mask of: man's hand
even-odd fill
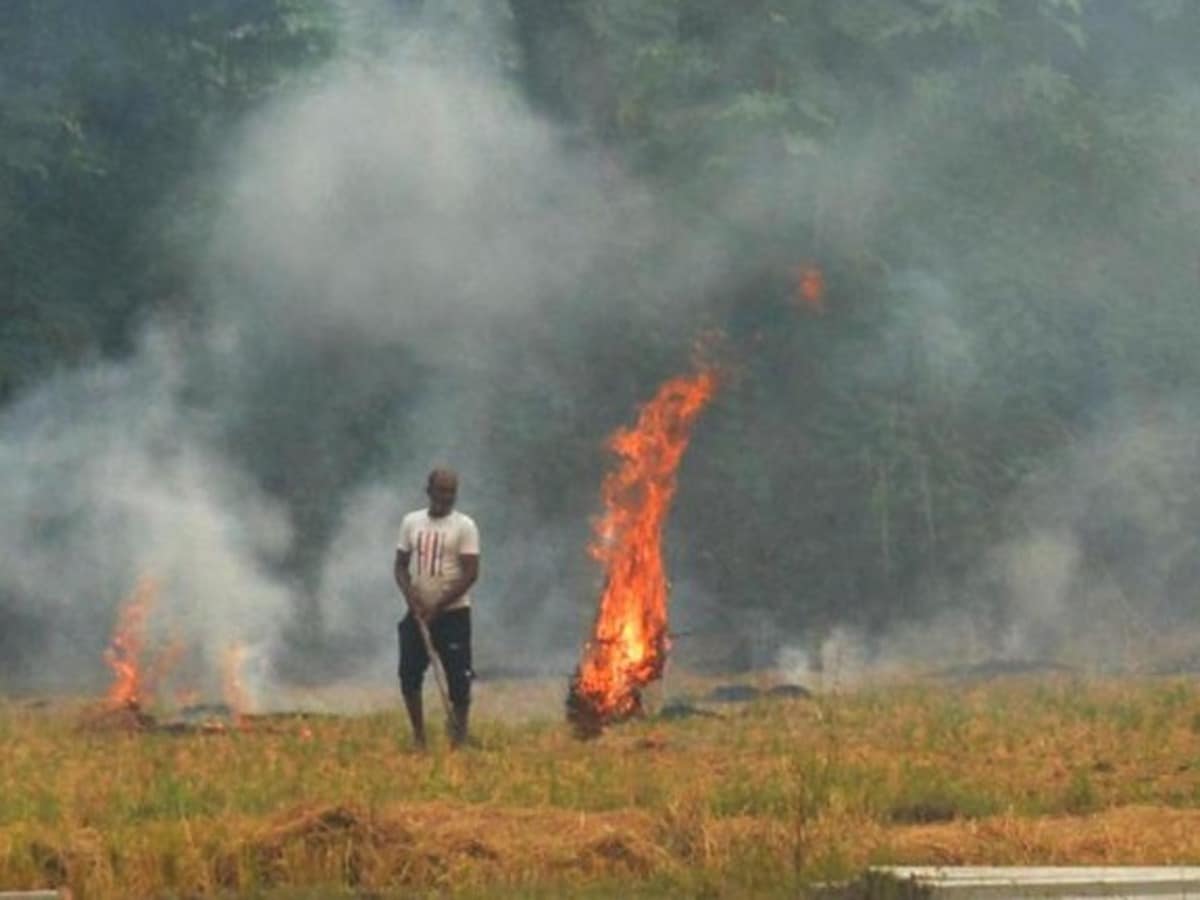
[[[417,601],[413,606],[415,614],[428,626],[444,611],[446,591],[426,587],[428,588],[416,590]]]
[[[410,604],[411,611],[415,618],[416,618],[428,626],[434,617],[436,612],[436,608],[424,598],[422,594],[418,591],[414,599]]]
[[[427,624],[432,620],[436,613],[436,606],[427,595],[425,590],[411,582],[404,594],[411,614],[416,618]]]
[[[443,611],[461,598],[477,580],[479,573],[479,556],[475,554],[459,554],[461,573],[456,580],[440,589],[438,596],[432,604],[437,613]]]

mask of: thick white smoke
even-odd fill
[[[289,610],[288,596],[263,568],[282,555],[289,540],[289,525],[279,510],[238,472],[207,448],[202,422],[192,421],[181,406],[183,344],[164,332],[149,332],[137,360],[123,366],[99,365],[53,379],[4,413],[0,454],[7,476],[0,487],[0,537],[8,551],[0,585],[28,611],[31,634],[41,641],[31,681],[41,686],[78,687],[101,668],[101,651],[115,622],[117,604],[141,578],[152,578],[160,587],[152,616],[153,638],[162,644],[182,636],[203,670],[192,674],[197,689],[214,690],[221,659],[233,639],[251,644],[268,641]]]
[[[28,616],[31,634],[50,635],[27,681],[78,686],[95,678],[118,605],[142,575],[156,578],[162,589],[151,619],[158,638],[180,637],[207,666],[194,677],[211,693],[223,653],[234,641],[252,645],[255,699],[274,703],[277,675],[271,661],[296,642],[297,620],[317,619],[318,639],[339,656],[338,674],[383,681],[394,670],[394,622],[400,611],[389,568],[401,514],[423,502],[424,475],[433,464],[455,464],[463,475],[462,503],[483,526],[485,593],[518,598],[519,610],[480,603],[482,665],[521,659],[535,645],[542,660],[562,663],[578,636],[579,606],[562,587],[562,558],[583,553],[555,523],[543,521],[497,483],[494,455],[481,439],[508,411],[495,402],[498,384],[544,393],[549,416],[565,387],[529,356],[543,341],[545,317],[560,314],[589,270],[649,225],[639,198],[613,169],[565,148],[562,134],[532,113],[495,68],[467,64],[454,46],[429,53],[407,30],[381,55],[353,46],[310,83],[257,114],[228,151],[212,244],[196,262],[207,313],[197,331],[151,326],[133,360],[62,375],[7,410],[0,454],[7,466],[0,532],[13,554],[0,586]],[[316,680],[327,660],[300,658],[287,669]],[[306,558],[300,551],[315,522],[327,536]],[[344,431],[376,408],[366,437]],[[307,581],[286,573],[298,557],[309,563]]]

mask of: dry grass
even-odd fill
[[[590,743],[577,742],[556,718],[511,723],[488,717],[523,695],[562,696],[563,687],[525,684],[483,692],[477,748],[454,755],[438,744],[426,756],[411,752],[400,712],[261,719],[244,732],[175,734],[111,726],[98,729],[79,706],[0,705],[0,889],[70,885],[79,897],[196,896],[460,895],[790,895],[807,880],[847,876],[869,863],[1200,864],[1200,688],[1188,678],[1105,681],[1053,678],[970,684],[913,683],[868,687],[815,700],[771,700],[709,708],[719,715],[634,722]]]

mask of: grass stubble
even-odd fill
[[[477,747],[453,754],[439,739],[426,755],[411,751],[402,713],[395,709],[349,716],[294,715],[255,719],[243,730],[176,734],[90,726],[83,704],[0,701],[0,890],[69,886],[76,898],[229,896],[300,897],[359,896],[796,896],[806,885],[854,876],[869,864],[1200,864],[1200,689],[1193,678],[1104,679],[1057,676],[953,683],[915,679],[834,691],[808,698],[707,706],[708,715],[644,718],[582,743],[557,718],[507,719],[508,704],[539,688],[529,683],[487,686],[477,719]]]

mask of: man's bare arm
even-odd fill
[[[447,587],[446,591],[439,599],[434,609],[435,615],[440,613],[463,596],[478,579],[480,567],[480,558],[478,554],[459,554],[459,563],[461,571],[459,577]]]
[[[411,551],[397,549],[394,565],[394,578],[409,607],[413,609],[413,586],[408,566],[411,556]]]

